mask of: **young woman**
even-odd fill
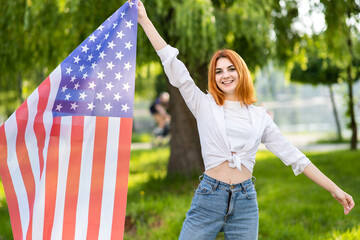
[[[202,180],[195,192],[191,206],[186,215],[179,239],[189,239],[204,240],[215,239],[219,232],[223,231],[226,239],[239,239],[250,240],[258,238],[258,207],[252,173],[255,162],[255,155],[260,142],[264,143],[267,148],[274,153],[287,165],[291,165],[295,175],[302,173],[331,193],[333,197],[343,205],[345,214],[349,213],[355,205],[351,196],[342,190],[319,170],[309,159],[290,143],[286,140],[270,117],[263,108],[252,105],[255,101],[254,88],[248,68],[242,58],[232,50],[220,50],[215,53],[210,62],[208,80],[209,94],[205,94],[196,86],[187,69],[181,61],[177,59],[178,50],[168,45],[159,34],[147,16],[144,5],[139,0],[138,7],[138,22],[142,27],[161,60],[170,83],[179,89],[187,105],[195,117],[197,121],[205,170]]]

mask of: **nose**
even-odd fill
[[[230,75],[228,71],[224,71],[223,74],[223,78],[228,78]]]

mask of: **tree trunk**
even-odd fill
[[[337,131],[337,140],[341,142],[343,140],[342,136],[341,127],[339,119],[335,102],[334,97],[333,89],[331,84],[329,84],[330,97],[332,105],[334,117],[335,119]]]
[[[348,96],[349,94],[348,101],[348,112],[350,116],[350,127],[352,132],[351,141],[351,145],[350,149],[352,150],[356,150],[357,148],[357,126],[356,122],[354,109],[353,92],[353,80],[351,74],[351,66],[349,66],[347,70],[348,80],[347,79],[348,89]]]
[[[178,89],[169,85],[170,99],[171,127],[171,153],[168,168],[168,175],[177,174],[188,176],[195,174],[200,174],[204,169],[201,153],[199,137],[195,118],[187,107]]]

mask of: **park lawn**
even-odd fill
[[[309,180],[304,175],[294,176],[290,167],[284,166],[282,162],[270,152],[262,151],[257,154],[257,161],[254,172],[260,212],[260,226],[259,239],[286,239],[294,240],[298,239],[351,240],[360,239],[360,210],[357,206],[348,216],[344,216],[342,207],[332,198],[330,194]],[[124,240],[177,239],[186,213],[190,205],[193,193],[199,182],[197,176],[187,179],[180,177],[166,177],[167,162],[170,152],[168,148],[155,148],[150,150],[133,150],[131,156],[125,232]],[[346,191],[352,194],[356,203],[360,197],[360,152],[346,151],[338,151],[323,153],[307,153],[308,157],[327,175]],[[5,198],[1,185],[0,192],[0,239],[11,239],[11,231]],[[222,239],[222,234],[216,239]]]

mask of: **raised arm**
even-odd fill
[[[145,33],[156,51],[157,51],[167,46],[167,44],[163,38],[160,35],[150,20],[147,15],[146,10],[142,2],[139,0],[138,3],[138,22],[142,27]]]
[[[314,164],[310,163],[304,170],[303,173],[310,179],[331,193],[334,198],[344,207],[344,214],[346,215],[352,210],[355,205],[355,204],[352,197],[341,189],[332,181],[319,170]]]

